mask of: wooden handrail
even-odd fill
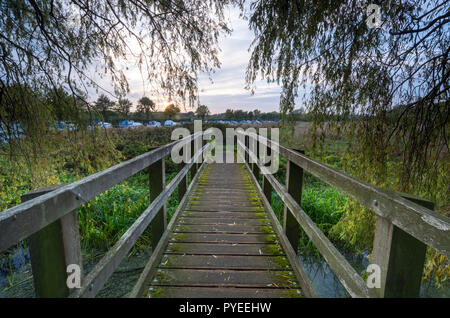
[[[163,146],[154,150],[72,183],[63,186],[55,190],[40,196],[4,211],[0,213],[0,252],[16,244],[67,214],[76,209],[99,194],[109,189],[113,186],[130,177],[171,153],[172,149],[178,144],[190,142],[198,138],[202,138],[202,131],[182,139]]]
[[[351,197],[371,210],[376,214],[389,220],[396,226],[422,242],[448,257],[450,257],[450,219],[414,202],[409,200],[393,191],[382,189],[352,177],[342,172],[325,165],[305,155],[296,152],[259,135],[257,140],[274,151],[277,147],[279,153],[305,170],[315,176]],[[272,148],[272,143],[277,146]],[[255,137],[253,133],[249,135]]]

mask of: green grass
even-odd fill
[[[302,192],[302,207],[305,212],[325,235],[332,239],[329,234],[330,229],[341,220],[343,205],[344,207],[347,201],[347,197],[335,189],[320,182],[307,182]],[[277,193],[273,191],[272,194],[272,207],[281,225],[283,221],[284,205],[283,202]],[[301,231],[300,240],[300,248],[303,252],[319,254],[313,245],[312,242],[303,231]]]

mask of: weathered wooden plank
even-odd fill
[[[273,234],[273,230],[267,226],[257,226],[235,225],[229,224],[231,225],[177,225],[174,230],[175,232],[184,233],[194,233],[198,232],[205,233],[238,233],[245,234],[260,233]]]
[[[182,217],[179,222],[183,225],[224,225],[228,224],[245,225],[271,225],[265,218],[232,218],[234,217],[226,218],[214,218],[208,217],[210,218],[194,217]]]
[[[263,255],[284,255],[282,248],[277,244],[241,244],[237,243],[223,244],[195,243],[186,243],[170,242],[166,249],[166,253],[171,254],[200,254],[204,255],[208,254],[215,255],[256,255],[254,256]]]
[[[450,258],[450,219],[446,217],[392,192],[379,188],[350,176],[333,168],[327,166],[304,155],[295,152],[278,144],[279,153],[295,163],[310,173],[348,195],[368,208],[378,215],[390,220],[394,225]],[[266,145],[271,145],[273,142],[264,138],[260,138],[261,142]]]
[[[187,211],[182,215],[185,217],[189,217],[196,218],[194,217],[205,218],[209,218],[207,217],[216,218],[227,218],[232,217],[237,219],[242,218],[260,218],[262,214],[261,212],[241,212],[219,211],[211,212],[205,211]]]
[[[254,288],[239,288],[233,287],[229,288],[187,287],[167,287],[169,286],[159,287],[151,287],[151,290],[148,296],[152,298],[231,298],[291,298],[304,297],[304,295],[300,289],[285,289],[263,288],[258,289]]]
[[[272,243],[276,241],[276,236],[272,234],[227,234],[195,233],[173,233],[168,242],[174,242],[207,243],[258,243],[262,244],[267,243]]]
[[[165,254],[160,264],[160,268],[197,269],[226,269],[257,270],[290,270],[292,269],[285,256],[246,256],[246,257],[231,255],[183,255]]]
[[[232,286],[237,287],[270,288],[291,288],[297,286],[297,280],[293,272],[287,271],[271,271],[263,270],[255,271],[251,270],[247,271],[229,270],[196,270],[190,269],[186,270],[182,269],[160,269],[156,274],[152,281],[151,286],[199,286],[228,287]]]
[[[174,146],[180,143],[189,142],[193,137],[192,135],[174,142],[92,175],[70,184],[61,187],[51,192],[11,208],[0,213],[0,252],[21,241],[44,227],[76,209],[99,194],[149,166],[169,154]],[[197,133],[194,138],[201,138],[201,133]]]

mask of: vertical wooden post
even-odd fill
[[[301,206],[302,187],[303,179],[303,169],[294,163],[288,160],[286,175],[286,187],[288,192],[294,199]],[[285,205],[284,210],[284,220],[283,224],[286,235],[290,242],[293,249],[297,252],[299,243],[300,233],[300,226],[295,218],[292,214],[290,210]],[[296,150],[297,152],[304,153],[304,152],[300,150]]]
[[[426,245],[394,225],[388,219],[378,216],[377,218],[375,236],[373,245],[372,260],[372,264],[377,264],[381,270],[381,288],[375,289],[380,297],[391,298],[398,298],[403,297],[412,298],[419,297],[426,251]],[[405,198],[425,207],[432,210],[434,209],[434,203],[409,196],[400,194]]]
[[[249,136],[247,135],[245,135],[245,145],[246,149],[249,149]],[[245,153],[245,162],[249,163],[249,155],[247,151]]]
[[[257,162],[256,162],[252,164],[252,171],[255,177],[259,184],[259,175],[260,177],[259,168]],[[256,136],[256,140],[254,141],[256,144],[255,150],[256,152],[256,158],[259,159],[259,148],[260,146],[258,138]]]
[[[192,181],[197,172],[198,166],[197,168],[197,163],[194,162],[191,168],[191,179]],[[195,139],[193,139],[191,143],[191,161],[193,160],[196,153],[195,146]]]
[[[188,175],[186,174],[181,180],[179,184],[178,185],[178,198],[179,202],[181,202],[186,192],[187,188],[187,179]],[[186,160],[186,155],[184,154],[184,150],[182,147],[181,151],[181,155],[182,153],[183,160]],[[179,164],[180,170],[181,171],[185,165],[186,164],[183,163]]]
[[[59,298],[69,296],[71,291],[67,286],[67,266],[73,264],[79,265],[81,275],[82,273],[82,259],[77,214],[76,210],[69,213],[30,236],[28,240],[36,297],[43,298]],[[32,191],[22,196],[22,202],[30,200],[59,188],[61,184]]]
[[[148,170],[149,176],[150,198],[150,202],[153,202],[165,188],[165,158],[162,158],[149,166]],[[149,226],[150,230],[151,244],[152,249],[155,249],[159,241],[165,230],[167,224],[166,217],[166,205],[164,205],[158,212],[152,221]]]
[[[263,175],[263,182],[262,186],[263,192],[270,204],[272,203],[272,186],[267,177]],[[267,157],[271,155],[271,148],[267,146]],[[270,161],[268,164],[266,162],[265,165],[270,165]]]

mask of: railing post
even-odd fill
[[[178,186],[178,198],[179,202],[181,202],[186,192],[187,188],[187,182],[188,174],[186,174],[181,180]],[[182,147],[181,149],[181,153],[183,160],[186,160],[186,155],[184,154],[184,150]],[[184,161],[180,164],[179,163],[180,170],[180,172],[183,168],[185,164],[183,163]]]
[[[165,187],[165,158],[162,158],[149,166],[148,170],[149,176],[150,198],[150,202],[153,202],[163,191]],[[149,226],[150,232],[151,242],[151,246],[154,251],[159,241],[165,230],[167,224],[166,219],[166,204],[157,213],[152,221]]]
[[[272,186],[268,179],[264,174],[263,177],[262,186],[263,192],[269,203],[270,205],[272,202]],[[268,158],[271,154],[271,148],[267,146],[267,156]],[[270,161],[268,164],[270,165]],[[266,164],[267,166],[267,163]]]
[[[195,161],[191,167],[191,181],[194,178],[197,172],[198,167],[196,162]],[[191,161],[193,160],[196,153],[195,146],[195,138],[193,138],[191,144]]]
[[[375,289],[380,297],[391,298],[398,298],[402,297],[413,298],[419,297],[422,277],[426,253],[426,245],[404,231],[392,224],[389,219],[377,215],[375,236],[373,245],[372,260],[372,264],[377,264],[381,270],[381,288]],[[400,194],[402,197],[427,208],[433,211],[434,207],[433,202],[423,200],[407,195]]]
[[[35,292],[37,298],[60,298],[69,296],[71,291],[67,285],[67,266],[73,264],[78,265],[82,275],[82,261],[78,221],[76,210],[69,213],[35,233],[28,238]],[[55,190],[62,185],[57,185],[32,191],[22,196],[22,202],[28,201],[37,197]]]
[[[246,149],[250,150],[249,149],[249,136],[247,135],[245,135],[245,137],[244,141]],[[249,154],[246,150],[244,153],[245,153],[245,162],[249,163]]]
[[[252,171],[258,183],[259,183],[259,169],[257,161],[252,164]],[[256,159],[259,159],[259,149],[260,145],[259,142],[258,137],[255,137],[256,149],[255,148],[256,154]]]
[[[303,169],[294,163],[288,160],[286,175],[286,187],[288,192],[294,199],[301,206],[302,187],[303,179]],[[299,243],[300,235],[300,226],[295,218],[289,209],[285,205],[284,210],[284,220],[283,224],[286,235],[290,242],[293,249],[297,252]],[[304,153],[304,151],[300,150],[295,150],[301,153]]]

